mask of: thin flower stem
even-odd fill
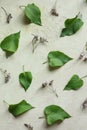
[[[2,7],[1,7],[5,13],[6,15],[7,17],[8,15],[8,14],[6,10]]]
[[[58,98],[58,95],[54,89],[53,91],[54,93],[57,98]]]
[[[58,95],[55,89],[51,86],[52,87],[50,87],[52,91],[58,99]]]
[[[53,7],[54,8],[56,9],[57,1],[59,0],[56,0]]]
[[[33,44],[32,43],[33,48],[32,52],[34,53],[35,49],[35,45]]]
[[[33,44],[32,43],[33,49],[32,51],[34,54],[35,50],[39,44],[38,42],[36,46],[34,45],[37,43]]]
[[[8,23],[10,23],[10,21],[12,18],[12,17],[11,13],[7,13],[7,11],[2,7],[1,7],[5,13],[7,18],[6,21]]]

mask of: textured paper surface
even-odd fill
[[[13,18],[10,24],[6,24],[6,17],[2,9],[0,9],[0,40],[1,40],[8,35],[16,32],[21,31],[21,36],[18,51],[12,56],[6,59],[5,54],[1,49],[0,52],[0,68],[7,69],[11,74],[11,79],[9,83],[5,84],[1,73],[0,74],[0,130],[26,130],[24,123],[31,123],[35,130],[87,130],[87,112],[82,112],[81,107],[82,102],[87,98],[87,79],[84,79],[84,86],[80,90],[76,91],[63,91],[66,84],[70,78],[73,74],[77,74],[81,77],[87,74],[87,63],[82,62],[77,60],[79,55],[81,52],[87,40],[87,6],[84,0],[72,0],[74,1],[66,0],[58,0],[57,6],[57,10],[59,14],[59,17],[50,16],[50,10],[53,6],[55,1],[53,0],[14,0],[16,1],[10,0],[0,0],[0,7],[3,6],[7,11],[12,13]],[[51,127],[47,127],[45,119],[38,119],[38,117],[43,116],[43,111],[46,106],[51,104],[55,104],[60,106],[66,110],[72,117],[72,118],[66,120],[62,123],[60,125],[56,124]],[[54,71],[49,71],[48,64],[43,65],[42,63],[47,60],[47,53],[52,50],[57,50],[61,51],[74,58],[74,60],[65,65],[61,68]],[[24,9],[19,8],[20,5],[26,5],[33,2],[40,7],[42,14],[42,26],[31,24],[29,25],[24,23],[23,16],[24,16],[23,11]],[[84,21],[84,26],[74,35],[69,37],[59,38],[61,30],[64,26],[64,22],[66,18],[71,18],[75,16],[79,11],[81,12],[83,21]],[[37,108],[28,112],[17,118],[14,118],[7,110],[7,105],[2,100],[6,100],[9,104],[14,103],[14,104],[19,102],[24,99]],[[22,68],[23,64],[25,66],[25,70],[30,70],[33,75],[33,81],[30,87],[26,93],[22,87],[21,87],[18,80],[18,76],[21,71],[22,73]],[[37,47],[34,54],[32,54],[32,47],[31,42],[33,37],[32,34],[37,34],[40,36],[44,36],[49,42],[43,46],[42,44]],[[57,99],[53,93],[52,93],[47,89],[42,90],[40,89],[42,82],[54,79],[54,86],[59,96]]]

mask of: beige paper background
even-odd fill
[[[82,77],[87,73],[87,63],[82,62],[77,60],[77,59],[83,48],[87,40],[87,5],[84,0],[72,0],[74,1],[66,0],[58,0],[57,6],[57,10],[59,14],[59,17],[50,16],[50,10],[53,6],[55,1],[53,0],[14,0],[16,1],[10,0],[0,0],[0,7],[3,6],[7,11],[12,13],[13,18],[10,24],[5,24],[5,15],[2,9],[0,9],[0,41],[9,34],[21,31],[21,35],[19,48],[17,52],[12,56],[7,59],[5,57],[5,53],[0,49],[0,68],[7,69],[11,74],[11,79],[8,84],[4,84],[3,78],[0,72],[0,130],[26,130],[24,123],[31,123],[35,130],[87,130],[87,111],[83,113],[80,107],[82,103],[87,97],[87,79],[84,79],[84,86],[80,90],[76,91],[63,91],[63,89],[70,78],[73,74],[77,74]],[[47,127],[44,119],[41,120],[37,118],[43,115],[43,111],[46,106],[51,104],[56,104],[60,106],[66,110],[72,117],[72,118],[66,120],[62,123],[60,125],[56,124],[51,127]],[[48,52],[52,50],[59,50],[74,58],[75,59],[71,61],[63,67],[54,71],[49,71],[47,64],[43,65],[42,62],[46,61]],[[24,24],[23,19],[24,14],[23,13],[23,9],[18,8],[21,5],[26,5],[33,2],[40,7],[42,14],[42,22],[43,26],[40,26],[32,24],[28,25]],[[81,12],[83,21],[84,21],[84,26],[75,35],[68,37],[61,38],[59,37],[61,30],[64,26],[64,20],[67,18],[71,18],[75,16],[79,11]],[[14,104],[19,102],[23,99],[27,100],[31,104],[37,108],[34,109],[15,119],[7,110],[7,105],[2,101],[5,100],[10,104],[12,103]],[[22,72],[22,66],[25,65],[25,70],[30,70],[33,75],[33,81],[30,87],[26,93],[19,83],[18,78],[19,73]],[[49,42],[45,45],[39,45],[34,54],[32,54],[32,47],[31,42],[33,37],[32,34],[37,34],[40,36],[44,36]],[[54,79],[54,86],[59,96],[57,99],[53,93],[52,93],[47,89],[42,90],[40,89],[42,82]]]

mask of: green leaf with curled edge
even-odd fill
[[[62,29],[60,37],[69,36],[73,35],[74,34],[82,27],[84,23],[83,22],[78,16],[80,14],[77,15],[73,18],[65,20],[65,28]]]
[[[84,82],[83,81],[79,76],[75,74],[75,75],[72,76],[70,80],[65,87],[64,90],[77,90],[81,88],[82,87]]]
[[[52,125],[60,121],[62,122],[63,121],[67,118],[68,118],[72,117],[64,110],[59,106],[55,105],[49,105],[51,106],[47,106],[44,111],[45,117],[48,125]]]
[[[8,36],[5,38],[4,39],[1,43],[0,46],[3,51],[5,51],[7,57],[8,56],[9,56],[16,52],[18,48],[19,44],[20,32],[19,32],[12,34]]]
[[[39,8],[40,7],[38,7],[33,3],[31,4],[27,4],[29,5],[25,6],[25,14],[27,18],[28,18],[30,22],[38,25],[41,25],[41,12]]]
[[[28,103],[24,100],[23,100],[17,104],[13,104],[9,105],[8,111],[14,116],[16,117],[21,115],[26,112],[34,108],[33,106]]]
[[[32,73],[30,72],[25,72],[25,70],[22,74],[21,72],[19,76],[19,81],[21,85],[25,90],[26,91],[30,86],[32,82]]]
[[[49,67],[54,68],[61,67],[62,66],[71,60],[73,59],[62,52],[58,51],[52,51],[48,53],[48,61]]]

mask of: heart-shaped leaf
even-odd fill
[[[63,53],[59,51],[51,51],[50,53],[49,51],[48,58],[48,62],[50,67],[55,68],[63,66],[65,64],[71,60],[72,60],[72,58]]]
[[[60,37],[69,36],[74,34],[81,28],[84,23],[83,22],[79,17],[78,19],[78,14],[77,16],[71,19],[67,19],[65,22],[65,28],[63,29],[62,30]]]
[[[84,82],[83,81],[78,75],[73,75],[69,82],[68,83],[65,87],[64,90],[76,90],[80,89],[83,85]]]
[[[25,8],[25,14],[31,23],[38,24],[36,25],[41,25],[41,13],[39,8],[33,3],[32,4],[28,4]]]
[[[25,91],[30,87],[32,80],[32,73],[30,72],[24,72],[20,74],[19,77],[19,81],[21,85],[25,90]]]
[[[48,125],[52,125],[57,122],[60,121],[62,122],[64,119],[72,117],[60,107],[56,105],[49,105],[51,106],[47,106],[44,111],[46,120]]]
[[[8,111],[14,116],[16,117],[21,115],[29,110],[33,109],[35,107],[33,107],[28,103],[24,100],[23,100],[17,104],[13,104],[9,105]]]
[[[18,48],[20,35],[20,32],[16,33],[15,33],[8,36],[1,42],[0,46],[2,50],[6,52],[6,56],[9,56],[16,52]]]

